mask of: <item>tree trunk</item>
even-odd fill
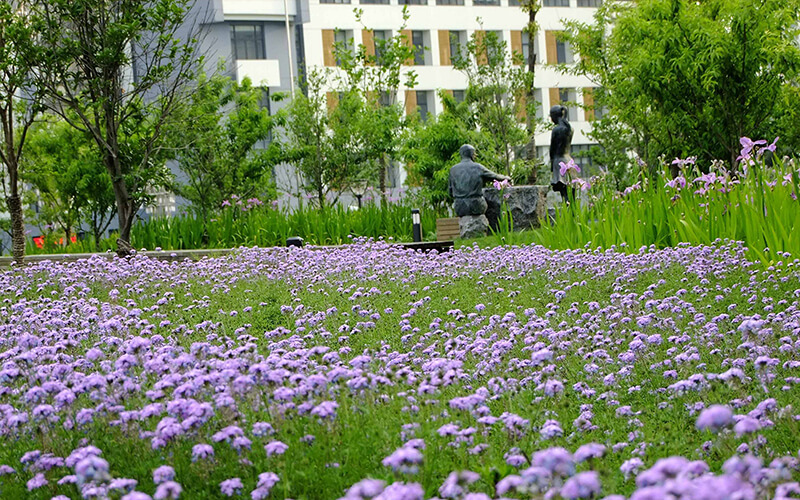
[[[528,38],[528,42],[529,50],[527,63],[529,74],[530,84],[527,90],[526,106],[535,101],[535,83],[534,78],[535,74],[536,56],[534,49],[534,44],[536,36],[534,30],[536,18],[538,11],[532,4],[529,11]],[[536,157],[536,144],[535,135],[536,129],[535,118],[535,114],[526,113],[526,123],[529,136],[529,140],[525,148],[525,156],[528,161],[534,161]]]
[[[24,260],[25,248],[25,240],[24,221],[21,200],[18,193],[7,197],[7,205],[11,219],[12,251],[12,255],[16,264],[22,264]],[[11,191],[17,192],[16,185],[13,185]],[[16,176],[14,176],[14,184],[16,184]]]
[[[388,167],[387,163],[387,157],[385,153],[381,155],[380,159],[379,178],[379,189],[381,198],[381,202],[382,206],[386,206],[386,176]]]
[[[135,209],[133,201],[129,195],[125,183],[124,178],[121,176],[112,176],[112,184],[115,196],[117,207],[119,226],[119,235],[117,241],[117,254],[121,257],[126,257],[131,255],[133,250],[130,240],[130,236],[132,225],[135,215]]]
[[[94,247],[96,252],[100,253],[100,240],[102,236],[102,233],[99,227],[99,223],[97,221],[97,216],[93,213],[92,220],[92,230],[94,237]]]

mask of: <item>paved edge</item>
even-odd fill
[[[241,248],[221,249],[166,250],[154,251],[140,251],[135,254],[166,261],[199,260],[208,257],[219,257],[239,252],[251,247],[239,247]],[[114,252],[106,252],[102,253],[47,254],[25,255],[25,264],[31,264],[43,262],[72,262],[97,257],[111,259],[117,256]],[[439,252],[453,250],[455,241],[449,240],[447,241],[423,242],[395,243],[408,249]],[[9,268],[13,262],[13,257],[3,255],[0,259],[0,268]],[[307,248],[315,249],[334,248],[340,248],[347,245],[323,246],[308,245]]]

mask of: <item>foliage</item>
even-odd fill
[[[304,93],[297,93],[285,111],[285,129],[283,133],[281,158],[294,166],[301,175],[305,189],[314,194],[317,206],[322,209],[335,204],[340,193],[346,190],[356,178],[359,172],[359,166],[363,160],[359,117],[364,105],[356,90],[339,93],[336,106],[329,106],[324,88],[327,73],[317,68],[312,68],[306,78],[306,88]]]
[[[779,130],[782,113],[793,113],[780,98],[786,86],[795,81],[800,67],[800,49],[797,44],[800,14],[800,3],[796,0],[766,0],[758,2],[739,0],[714,0],[699,2],[687,0],[645,0],[637,2],[603,2],[591,24],[572,21],[566,23],[566,38],[582,56],[572,71],[588,76],[605,91],[595,98],[595,107],[606,106],[609,113],[596,124],[592,137],[617,149],[626,143],[647,164],[656,166],[659,155],[669,158],[697,155],[705,169],[713,159],[724,159],[732,166],[736,165],[740,136],[774,136]],[[606,126],[607,121],[616,121],[622,126]],[[625,157],[618,156],[616,160],[625,164]]]
[[[466,75],[469,83],[464,97],[471,109],[475,126],[486,134],[488,150],[483,153],[487,156],[493,156],[499,159],[502,166],[502,172],[510,176],[512,172],[514,163],[518,161],[516,152],[528,142],[528,135],[518,122],[518,114],[522,108],[527,110],[527,116],[535,116],[535,102],[525,99],[530,87],[529,74],[525,67],[521,66],[521,53],[509,54],[506,43],[497,37],[497,33],[490,31],[476,30],[464,48],[452,55],[453,66]]]
[[[129,260],[95,258],[67,264],[46,262],[0,275],[0,300],[8,304],[0,340],[4,394],[3,498],[43,500],[98,492],[111,498],[176,498],[207,500],[225,498],[220,484],[235,479],[243,486],[234,498],[315,499],[366,497],[387,499],[458,498],[670,498],[743,498],[758,500],[796,496],[799,393],[797,389],[798,268],[790,259],[767,269],[747,261],[737,245],[681,248],[630,255],[612,251],[578,250],[555,252],[539,246],[472,248],[438,254],[415,252],[364,241],[338,248],[241,249],[232,255],[191,262],[165,262],[139,256]],[[721,411],[710,427],[709,414]]]
[[[120,233],[120,253],[126,253],[130,246],[130,229],[138,209],[148,200],[148,190],[166,180],[164,161],[168,156],[164,134],[166,124],[193,82],[198,58],[196,37],[200,19],[188,18],[194,0],[156,0],[144,2],[133,0],[32,0],[28,14],[36,28],[37,50],[31,56],[36,66],[36,87],[45,94],[47,106],[94,139],[111,179],[116,199]]]
[[[589,203],[576,210],[560,210],[553,225],[544,224],[534,237],[537,242],[551,248],[578,248],[586,245],[605,248],[624,246],[632,252],[644,247],[667,248],[687,243],[694,245],[711,244],[719,240],[743,241],[750,259],[770,263],[781,261],[784,251],[800,256],[800,206],[797,197],[799,176],[794,160],[785,162],[778,160],[773,168],[766,167],[760,159],[752,164],[745,175],[734,177],[723,162],[716,162],[708,174],[702,174],[695,164],[687,163],[680,176],[672,180],[667,165],[662,165],[661,175],[643,173],[639,181],[622,193],[598,179],[590,193]]]
[[[41,110],[41,95],[31,86],[32,64],[29,52],[35,47],[33,32],[29,21],[23,12],[28,2],[5,2],[0,2],[0,157],[2,184],[4,201],[10,217],[8,228],[12,238],[12,252],[16,262],[21,263],[24,257],[25,241],[22,201],[20,186],[20,162],[23,156],[27,133],[35,118]],[[22,94],[26,94],[25,99],[21,99]]]
[[[27,151],[23,164],[24,170],[23,179],[36,189],[36,204],[39,210],[30,216],[30,221],[41,227],[55,224],[60,228],[66,246],[84,221],[90,226],[95,239],[99,240],[109,225],[114,215],[115,201],[110,178],[100,159],[94,140],[63,121],[51,116],[48,120],[36,122],[29,132]]]
[[[359,99],[364,103],[359,109],[357,126],[359,157],[362,171],[355,175],[363,180],[376,181],[380,192],[385,194],[387,170],[391,162],[397,160],[402,134],[407,125],[403,107],[399,103],[397,97],[401,86],[412,90],[416,85],[417,72],[404,66],[414,57],[414,49],[404,32],[409,16],[408,7],[404,6],[402,12],[402,24],[392,37],[384,39],[372,37],[372,46],[362,43],[353,48],[352,40],[347,43],[337,42],[334,47],[334,53],[341,69],[336,75],[338,80],[335,85],[339,92],[347,93],[349,99]],[[375,33],[363,24],[362,9],[354,9],[356,19],[366,33]]]
[[[192,208],[207,227],[208,221],[221,207],[223,201],[235,195],[241,198],[273,199],[275,194],[274,183],[269,170],[278,156],[278,146],[271,142],[267,148],[256,148],[257,144],[269,139],[276,123],[281,117],[271,117],[268,110],[261,107],[264,89],[252,86],[249,78],[239,84],[228,76],[217,73],[209,77],[201,74],[185,108],[180,109],[178,117],[169,133],[176,146],[178,164],[186,180],[175,181],[170,186],[174,192],[192,203]]]

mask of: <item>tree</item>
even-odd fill
[[[535,69],[537,61],[537,55],[534,50],[536,37],[538,33],[539,27],[536,17],[541,8],[541,0],[521,0],[520,3],[521,10],[529,15],[528,22],[523,30],[528,39],[528,45],[529,49],[526,61],[522,61],[526,64],[528,70],[524,77],[526,111],[525,115],[526,123],[526,128],[529,139],[525,149],[525,158],[529,161],[536,161],[536,145],[535,138],[539,123],[536,119],[535,110],[531,105],[538,106],[535,95]]]
[[[261,88],[252,86],[248,78],[241,85],[229,77],[217,73],[209,77],[201,75],[187,105],[179,111],[180,118],[168,132],[176,143],[178,165],[186,177],[186,182],[172,182],[171,187],[174,192],[191,202],[194,210],[202,219],[204,231],[203,236],[206,243],[208,236],[207,227],[210,216],[220,209],[223,201],[235,195],[244,199],[253,197],[274,198],[275,190],[269,171],[277,157],[277,144],[271,143],[266,149],[254,149],[257,144],[268,139],[277,121],[260,105],[265,91]]]
[[[331,193],[335,197],[331,204],[336,202],[339,193],[346,189],[355,177],[359,165],[364,162],[359,143],[360,134],[358,118],[363,109],[363,102],[356,90],[328,95],[323,91],[328,74],[317,68],[312,68],[307,75],[305,93],[298,93],[285,110],[285,129],[283,134],[281,160],[294,165],[299,172],[306,190],[313,193],[319,207],[324,210],[328,204],[328,198]],[[338,101],[329,107],[328,98]]]
[[[194,0],[31,0],[30,16],[37,29],[37,49],[30,60],[36,64],[36,85],[45,95],[48,106],[78,129],[90,135],[97,144],[104,165],[111,178],[116,201],[119,225],[118,254],[130,254],[130,231],[138,209],[146,202],[148,189],[165,178],[164,161],[166,157],[164,132],[168,121],[193,83],[198,60],[197,25],[189,20]]]
[[[342,70],[339,74],[338,89],[347,92],[358,91],[352,98],[360,98],[364,104],[360,117],[358,128],[360,132],[358,143],[362,145],[362,163],[365,168],[360,177],[377,177],[378,185],[382,197],[386,196],[386,175],[390,162],[398,158],[402,133],[407,123],[403,108],[397,101],[400,85],[412,90],[416,85],[416,72],[412,69],[404,69],[404,65],[413,60],[415,50],[405,31],[410,14],[406,5],[402,12],[402,24],[392,37],[386,38],[376,38],[373,31],[364,25],[362,20],[363,10],[354,8],[355,17],[373,43],[362,43],[352,49],[352,43],[335,43],[334,52]]]
[[[494,155],[501,159],[502,171],[507,175],[512,175],[512,164],[516,162],[515,151],[529,140],[528,133],[519,125],[517,115],[521,108],[534,103],[525,98],[530,88],[526,69],[516,63],[521,62],[521,54],[508,54],[506,43],[498,38],[496,32],[475,31],[466,46],[466,50],[459,51],[453,58],[454,67],[464,73],[469,81],[465,99],[473,111],[476,125],[490,137],[490,150],[485,152],[486,155]],[[532,105],[527,116],[536,116]]]
[[[0,4],[0,122],[2,142],[0,149],[0,161],[3,165],[3,192],[6,204],[11,220],[12,254],[15,262],[22,263],[24,258],[25,244],[24,218],[19,184],[20,166],[28,131],[40,109],[39,95],[31,86],[32,69],[29,58],[26,53],[31,50],[33,37],[30,23],[25,15],[23,2],[11,2],[5,1]]]
[[[65,244],[70,244],[72,232],[84,222],[91,226],[95,247],[99,251],[99,244],[115,213],[115,200],[110,178],[103,164],[95,143],[91,137],[51,115],[48,120],[38,121],[30,129],[24,163],[23,179],[37,190],[39,211],[35,217],[39,225],[56,225],[63,231]]]
[[[601,142],[606,139],[611,143],[627,142],[639,157],[655,168],[659,158],[697,156],[708,165],[712,159],[723,159],[735,167],[740,150],[739,137],[774,137],[783,110],[779,108],[785,87],[795,81],[800,67],[800,50],[797,44],[800,0],[764,0],[757,2],[738,0],[712,0],[700,2],[685,0],[643,0],[636,2],[606,2],[597,10],[593,24],[566,22],[566,37],[582,56],[574,71],[589,77],[604,89],[595,97],[595,107],[605,106],[609,113],[595,124],[593,136]],[[623,127],[604,127],[605,120],[618,121]]]

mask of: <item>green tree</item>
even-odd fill
[[[516,152],[529,141],[528,133],[519,125],[518,114],[521,108],[531,106],[527,113],[529,117],[535,116],[535,102],[527,99],[531,86],[526,68],[518,64],[521,60],[521,53],[509,54],[506,43],[498,37],[495,32],[479,30],[472,35],[465,48],[453,56],[454,67],[466,75],[469,82],[464,98],[474,112],[474,122],[479,129],[487,134],[489,150],[484,152],[484,157],[493,155],[501,160],[502,170],[506,175],[512,175],[514,164],[519,162]]]
[[[110,178],[102,163],[93,139],[62,120],[50,116],[48,120],[36,122],[30,129],[26,153],[23,164],[24,168],[23,179],[36,189],[38,196],[37,203],[39,210],[32,221],[40,226],[49,225],[58,226],[64,235],[65,246],[70,243],[73,232],[84,222],[91,227],[96,250],[100,249],[99,244],[115,213],[115,200]]]
[[[148,200],[147,191],[156,184],[165,181],[165,126],[193,83],[198,61],[197,51],[199,23],[192,23],[188,16],[194,0],[31,0],[29,16],[37,28],[36,40],[38,48],[32,59],[36,65],[36,85],[46,96],[45,102],[72,125],[90,135],[97,144],[103,163],[111,178],[116,201],[119,224],[118,252],[122,255],[130,254],[130,230],[138,210]],[[192,31],[185,35],[188,25]]]
[[[536,146],[535,137],[540,124],[536,117],[535,107],[540,104],[536,102],[535,91],[535,71],[538,54],[534,52],[535,42],[539,29],[539,25],[536,18],[542,6],[540,0],[520,0],[520,7],[523,12],[528,14],[528,22],[523,31],[528,40],[529,49],[527,59],[522,61],[527,66],[527,73],[524,74],[525,100],[526,111],[525,116],[527,133],[529,138],[525,148],[525,159],[536,164]]]
[[[31,60],[27,53],[32,50],[34,37],[30,22],[21,9],[25,6],[24,2],[5,2],[0,2],[0,138],[3,142],[0,146],[0,163],[2,163],[3,194],[10,217],[10,229],[12,240],[12,254],[16,263],[23,263],[25,247],[25,235],[20,183],[20,163],[22,159],[27,133],[40,109],[40,97],[31,84],[32,69]]]
[[[255,148],[258,144],[269,139],[277,121],[261,103],[265,93],[261,87],[253,87],[249,79],[245,79],[241,85],[229,77],[217,73],[209,77],[200,75],[197,85],[186,106],[179,111],[180,120],[174,120],[169,132],[176,145],[178,166],[185,175],[185,181],[173,182],[170,187],[176,193],[192,203],[192,208],[203,221],[205,244],[208,237],[207,227],[210,216],[219,210],[223,201],[234,195],[244,198],[272,199],[276,195],[270,168],[278,157],[276,144],[271,142],[267,148]]]
[[[299,173],[305,190],[312,193],[319,207],[324,210],[328,205],[330,194],[334,197],[330,204],[335,204],[339,193],[347,189],[358,173],[360,164],[364,161],[361,153],[359,116],[363,109],[363,103],[357,91],[325,94],[325,85],[329,76],[322,70],[314,68],[307,74],[305,92],[297,94],[285,111],[285,123],[282,140],[281,160],[293,165]]]
[[[714,159],[723,159],[734,166],[740,150],[739,138],[743,136],[762,138],[773,137],[779,129],[785,87],[796,81],[800,60],[797,41],[800,16],[800,2],[796,0],[711,0],[699,2],[684,0],[641,0],[637,2],[606,2],[597,10],[593,24],[566,22],[566,38],[582,56],[572,71],[588,76],[604,90],[595,97],[595,106],[607,109],[608,114],[594,125],[593,138],[612,147],[626,145],[653,167],[657,167],[659,155],[668,158],[696,155],[707,164]],[[622,126],[607,126],[609,120],[617,122]]]
[[[360,114],[356,133],[361,134],[357,142],[362,145],[361,158],[363,170],[355,175],[365,179],[376,180],[382,197],[386,195],[386,177],[390,163],[398,158],[402,133],[408,122],[403,109],[397,98],[401,85],[408,89],[416,87],[417,76],[415,71],[404,66],[413,59],[415,50],[404,31],[410,15],[406,6],[402,12],[402,24],[392,37],[386,38],[376,38],[373,31],[363,24],[362,9],[354,9],[355,17],[371,41],[354,47],[352,40],[346,43],[339,42],[334,45],[335,56],[342,71],[338,73],[337,89],[344,92],[355,92],[354,98],[360,98],[364,104]]]

